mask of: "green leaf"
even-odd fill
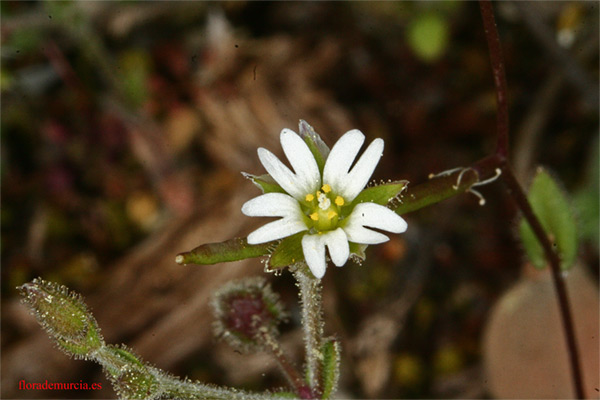
[[[268,266],[269,270],[280,269],[304,260],[304,256],[301,242],[302,238],[307,232],[303,231],[283,239],[272,253],[269,259]]]
[[[378,185],[364,189],[353,201],[348,207],[349,209],[353,209],[357,204],[365,202],[370,202],[382,205],[387,205],[399,195],[405,188],[408,183],[405,179],[401,181],[395,181]],[[341,212],[346,215],[345,210]]]
[[[331,338],[326,340],[322,347],[323,362],[322,367],[322,382],[323,392],[322,399],[328,399],[337,388],[340,372],[340,362],[341,346],[337,340]]]
[[[432,62],[438,59],[446,49],[448,41],[448,24],[446,19],[442,16],[436,13],[426,13],[417,17],[411,24],[408,31],[408,41],[414,53],[422,60],[426,62]]]
[[[258,176],[247,173],[242,172],[243,176],[249,179],[264,193],[269,193],[273,192],[286,193],[276,182],[269,174],[266,174]]]
[[[554,244],[561,260],[561,268],[565,270],[569,269],[575,260],[577,253],[577,234],[576,223],[566,196],[557,183],[546,171],[540,168],[532,183],[529,191],[528,198],[534,212],[550,239]],[[521,239],[527,254],[533,265],[540,269],[546,266],[546,260],[543,249],[526,220],[522,219],[520,226]]]
[[[225,262],[235,261],[250,258],[258,257],[269,254],[271,248],[275,242],[271,242],[255,245],[250,245],[245,238],[236,238],[221,242],[204,244],[188,252],[181,253],[176,256],[176,262],[179,264],[190,264],[207,265]]]
[[[315,131],[313,127],[309,125],[306,121],[300,119],[299,128],[299,133],[308,146],[312,153],[316,161],[322,175],[324,166],[330,150],[321,138]]]

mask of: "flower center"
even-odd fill
[[[340,218],[340,209],[345,203],[344,199],[340,196],[335,196],[332,192],[330,185],[324,184],[321,189],[314,193],[310,193],[305,196],[306,205],[308,206],[306,215],[310,218],[309,225],[313,227],[318,233],[335,229]]]

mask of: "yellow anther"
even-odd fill
[[[331,188],[329,184],[324,184],[322,187],[323,192],[328,193],[331,191]]]
[[[337,206],[343,206],[345,202],[344,203],[344,199],[340,196],[337,196],[334,201]]]
[[[312,202],[314,199],[314,195],[312,194],[307,194],[305,198],[306,201],[308,202]]]
[[[319,217],[318,213],[317,212],[310,214],[310,218],[314,221],[318,221]]]
[[[321,191],[317,191],[316,194],[318,198],[322,193]]]
[[[329,212],[328,210],[327,218],[330,220],[337,216],[338,215],[335,211],[331,210]]]

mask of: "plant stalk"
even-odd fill
[[[302,399],[311,399],[314,397],[311,390],[303,380],[301,376],[285,355],[278,342],[265,330],[261,330],[258,334],[259,336],[259,340],[266,345],[270,352],[277,362],[288,382],[295,390],[297,395]]]
[[[294,273],[300,292],[300,301],[302,309],[302,322],[305,350],[306,363],[305,367],[306,371],[306,379],[315,397],[319,397],[321,393],[321,379],[323,355],[321,350],[323,337],[324,327],[322,308],[322,298],[321,294],[322,288],[320,280],[311,276],[304,266],[299,266]]]
[[[489,0],[479,0],[480,8],[486,37],[488,45],[492,69],[496,91],[497,109],[497,141],[495,153],[502,158],[506,159],[508,155],[509,143],[509,129],[508,96],[505,69],[501,46],[493,11],[492,5]]]
[[[502,171],[502,178],[509,190],[510,194],[523,214],[543,248],[551,270],[553,282],[557,295],[562,324],[565,335],[575,394],[577,398],[584,398],[584,394],[579,353],[576,341],[575,330],[565,283],[560,271],[560,260],[540,222],[533,211],[530,204],[507,161],[509,141],[508,95],[504,64],[498,32],[490,0],[480,0],[479,3],[486,37],[488,45],[496,92],[497,106],[497,142],[495,156]]]
[[[509,165],[504,165],[502,177],[513,198],[526,219],[544,250],[545,255],[549,262],[553,283],[556,290],[562,324],[567,344],[567,348],[576,398],[580,399],[584,398],[584,393],[580,363],[580,358],[576,340],[574,324],[568,295],[566,286],[560,270],[560,260],[552,245],[549,240],[547,235],[538,219],[535,215],[520,185],[516,179]]]

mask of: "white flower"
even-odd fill
[[[351,130],[341,137],[328,154],[321,172],[315,157],[304,140],[292,130],[285,129],[281,132],[280,139],[283,150],[294,171],[286,166],[271,152],[263,148],[258,149],[259,159],[269,174],[286,193],[267,193],[246,202],[241,209],[245,215],[255,217],[282,217],[255,230],[247,238],[248,244],[257,244],[281,239],[306,230],[301,242],[305,261],[315,277],[323,278],[326,268],[326,246],[332,262],[339,267],[345,264],[350,254],[349,242],[368,245],[382,243],[390,239],[386,235],[367,228],[374,228],[400,234],[408,228],[405,220],[385,206],[368,202],[359,203],[351,209],[347,208],[365,187],[382,155],[384,144],[382,139],[374,139],[351,169],[353,163],[366,137],[358,130]]]

